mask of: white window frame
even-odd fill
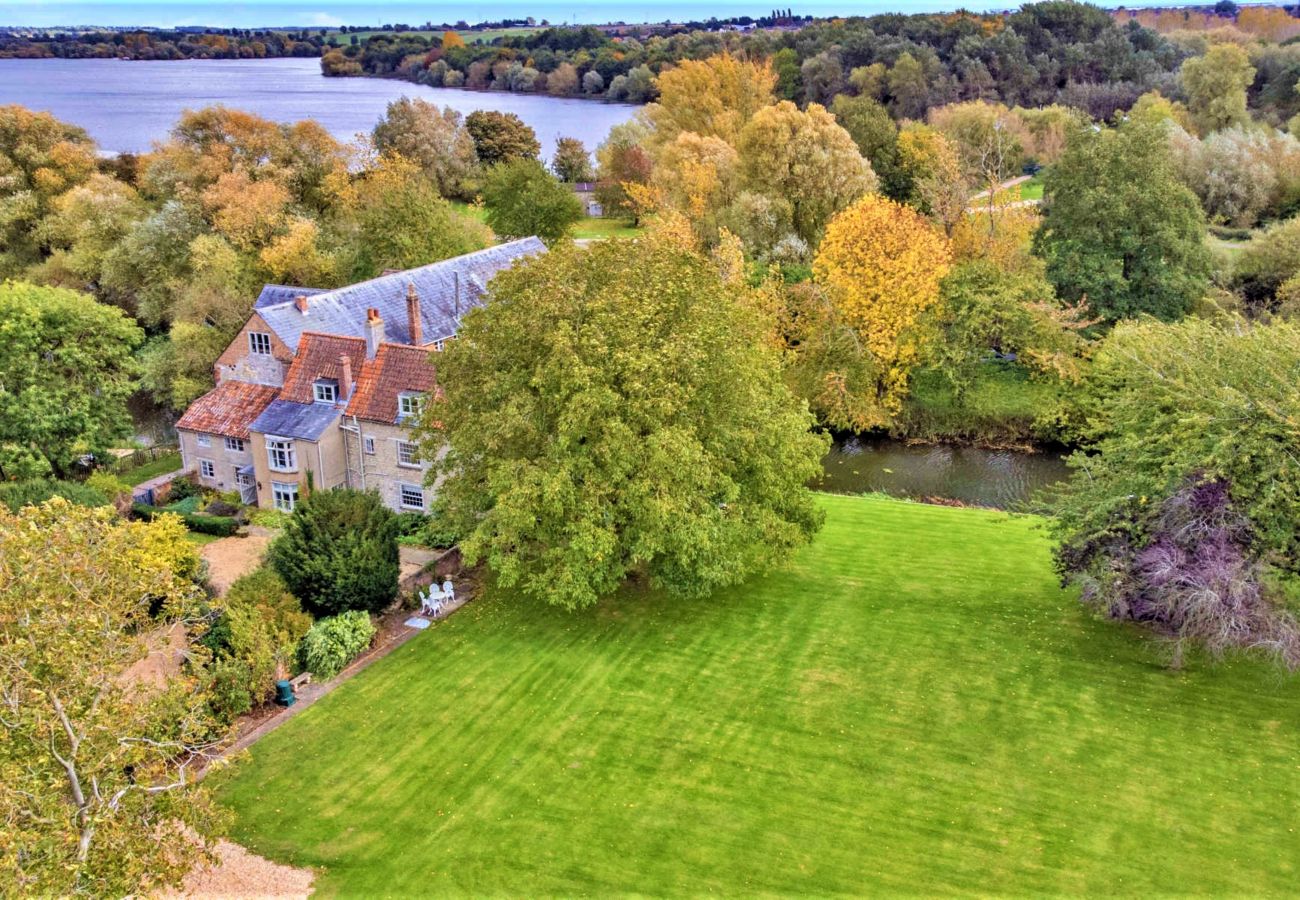
[[[248,333],[250,354],[265,356],[272,355],[272,347],[271,334],[268,332],[255,332],[251,331]]]
[[[201,478],[216,479],[216,472],[215,461],[208,459],[199,459],[199,473]]]
[[[332,404],[338,403],[339,398],[339,386],[337,382],[329,379],[319,379],[313,383],[313,395],[315,403]]]
[[[398,466],[404,468],[421,468],[422,465],[418,455],[418,446],[413,442],[399,439],[395,439],[395,446],[396,457]],[[404,451],[409,458],[404,460]]]
[[[269,467],[271,471],[284,472],[292,472],[297,471],[295,441],[291,439],[268,436],[265,439]],[[282,459],[283,463],[277,462],[277,459]]]
[[[417,416],[422,412],[425,396],[422,392],[401,392],[398,396],[398,419]]]
[[[398,487],[398,495],[399,507],[404,510],[418,511],[423,512],[425,509],[425,503],[424,488],[419,485],[403,482],[399,482]],[[418,506],[408,502],[407,491],[417,494],[420,498]]]
[[[201,448],[211,448],[211,436],[207,434],[196,434],[196,445]]]
[[[245,452],[246,448],[246,444],[244,439],[237,438],[226,436],[224,440],[226,450],[234,452]]]
[[[295,482],[281,482],[271,481],[273,507],[278,510],[286,512],[292,512],[299,497],[299,484]]]
[[[367,455],[374,455],[376,451],[375,442],[375,438],[372,436],[365,436],[363,441],[364,451]]]

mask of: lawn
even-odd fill
[[[1041,173],[1036,175],[1028,181],[1019,185],[1021,200],[1042,200],[1044,191],[1044,182]]]
[[[1086,894],[1293,893],[1300,843],[1293,816],[1300,801],[1300,700],[1293,685],[1255,664],[1167,671],[1153,645],[1121,627],[1091,620],[1056,585],[1039,520],[1004,514],[827,495],[828,523],[816,542],[782,570],[694,603],[636,591],[582,614],[547,610],[505,592],[491,593],[404,646],[255,745],[250,759],[220,776],[220,797],[238,813],[234,837],[274,859],[317,867],[325,896],[444,894],[498,895],[943,893]]]
[[[163,455],[141,466],[125,471],[120,474],[121,479],[131,486],[136,486],[152,478],[178,470],[182,467],[182,460],[179,451]]]
[[[576,239],[604,239],[618,237],[628,238],[640,236],[644,232],[643,228],[631,225],[628,221],[620,218],[606,218],[586,217],[575,223],[569,235]]]

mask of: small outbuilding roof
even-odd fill
[[[276,387],[231,380],[227,380],[192,403],[176,423],[177,429],[247,440],[250,433],[250,426],[276,397],[279,391]]]

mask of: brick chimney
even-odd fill
[[[294,301],[296,309],[303,315],[307,315],[309,310],[309,301],[307,295],[297,295]]]
[[[341,353],[339,359],[340,370],[339,387],[339,395],[341,401],[346,401],[350,398],[353,387],[353,376],[350,357],[347,353]]]
[[[423,342],[420,300],[413,283],[408,283],[406,298],[409,335],[409,343],[419,347]]]
[[[367,359],[373,359],[376,355],[378,349],[384,338],[384,323],[377,309],[371,307],[367,312],[367,320],[365,326],[366,349]]]

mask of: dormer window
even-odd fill
[[[249,346],[251,354],[264,355],[272,355],[271,337],[269,333],[259,332],[249,332]]]
[[[417,417],[422,410],[425,394],[417,392],[403,392],[398,395],[398,417],[400,421],[410,417]]]
[[[320,403],[333,404],[338,401],[338,382],[333,379],[319,379],[314,384],[314,396],[315,402]]]

